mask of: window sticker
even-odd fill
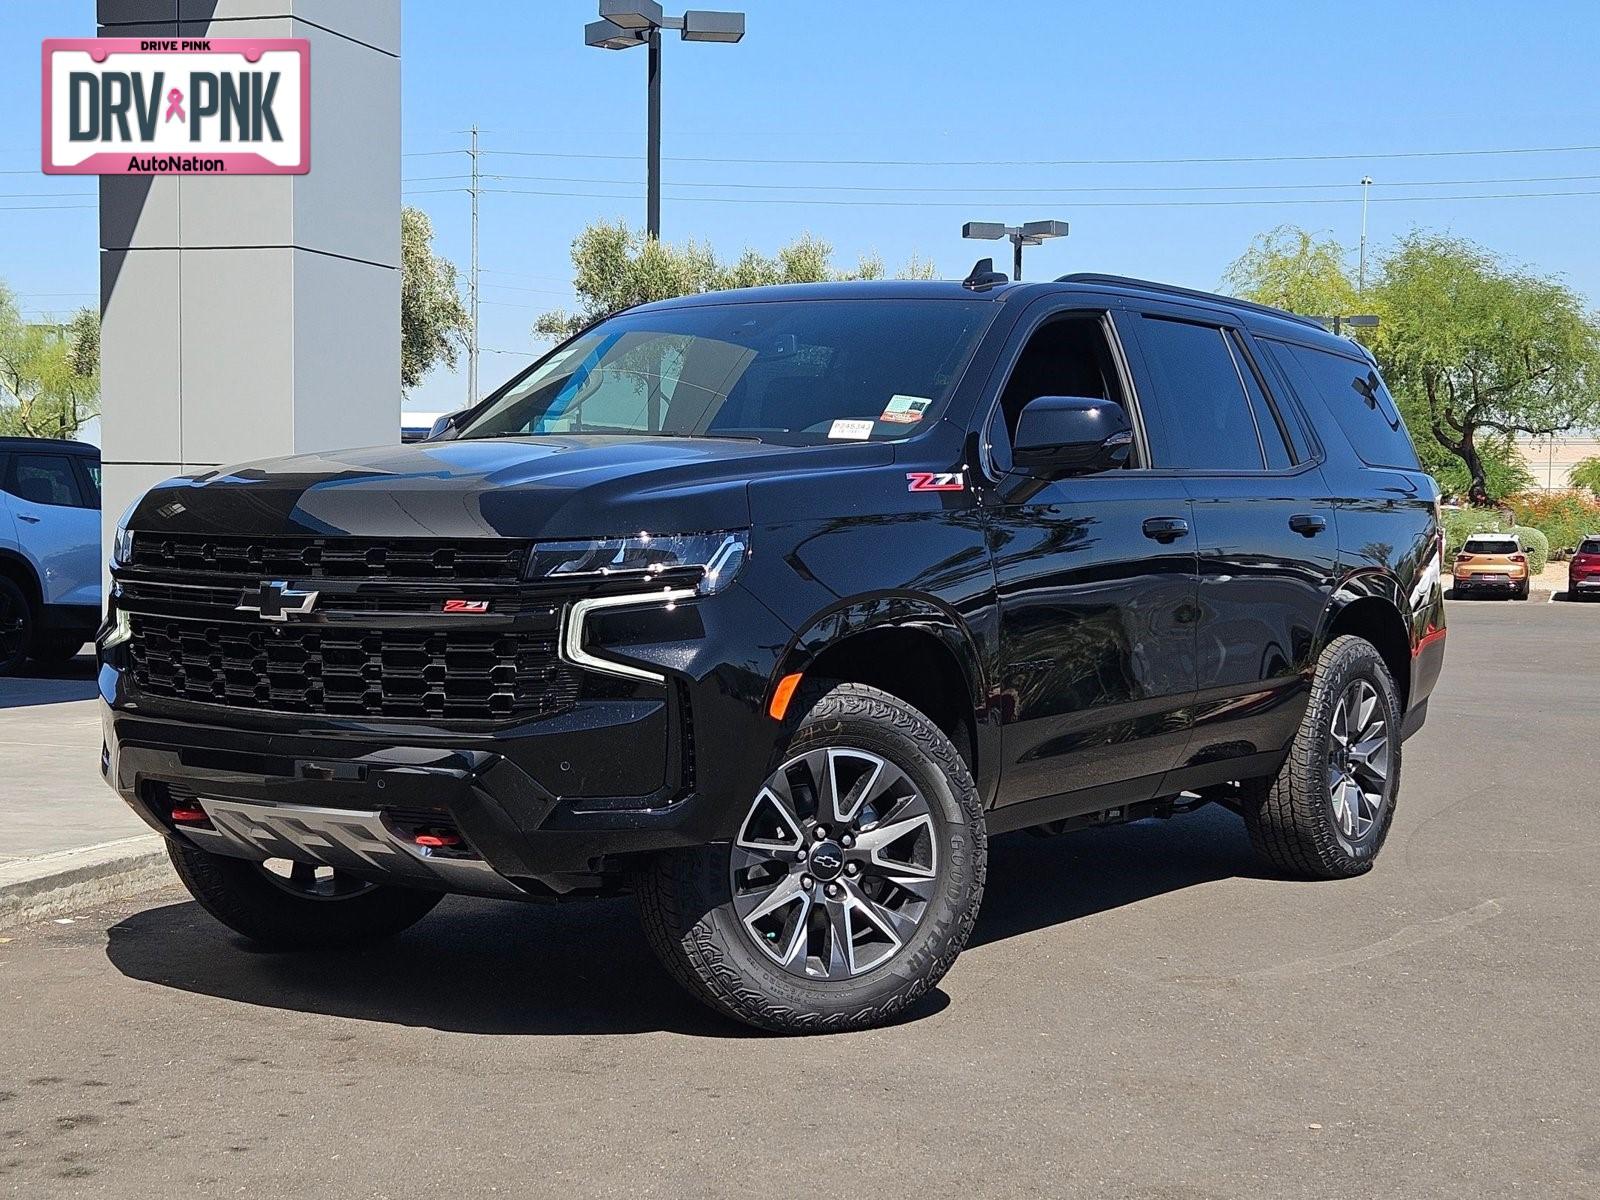
[[[829,439],[864,440],[870,438],[874,428],[874,421],[868,420],[836,419],[831,424],[828,434]]]
[[[922,421],[924,410],[933,402],[928,398],[896,394],[892,396],[878,420],[889,423],[912,424]]]

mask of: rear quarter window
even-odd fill
[[[1368,465],[1416,470],[1421,466],[1405,425],[1389,393],[1373,367],[1365,361],[1325,351],[1261,339],[1291,382],[1321,398],[1361,460]]]

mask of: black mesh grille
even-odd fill
[[[580,675],[557,658],[554,631],[496,631],[279,625],[256,621],[182,620],[137,613],[130,615],[132,672],[138,688],[149,694],[225,706],[305,713],[399,717],[500,718],[549,715],[575,703]]]
[[[169,535],[134,532],[129,566],[144,570],[202,573],[254,581],[277,578],[307,579],[338,578],[432,580],[447,582],[515,582],[521,577],[530,547],[527,542],[507,539],[471,539],[253,538],[195,535]]]

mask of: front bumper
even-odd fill
[[[761,711],[767,677],[759,653],[727,651],[755,623],[769,630],[772,617],[737,586],[710,602],[621,615],[599,626],[610,654],[660,671],[668,680],[621,697],[584,699],[564,713],[516,723],[378,720],[235,709],[143,695],[134,687],[120,646],[103,652],[99,678],[104,731],[103,771],[108,783],[153,829],[221,853],[324,863],[388,882],[494,895],[561,895],[610,889],[643,855],[729,840],[760,785],[781,732]],[[431,824],[459,831],[467,855],[423,853],[404,833]],[[180,800],[204,808],[210,829],[172,820]]]

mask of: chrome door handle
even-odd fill
[[[1189,534],[1189,523],[1181,518],[1165,517],[1152,517],[1144,520],[1142,525],[1143,535],[1166,545]]]

